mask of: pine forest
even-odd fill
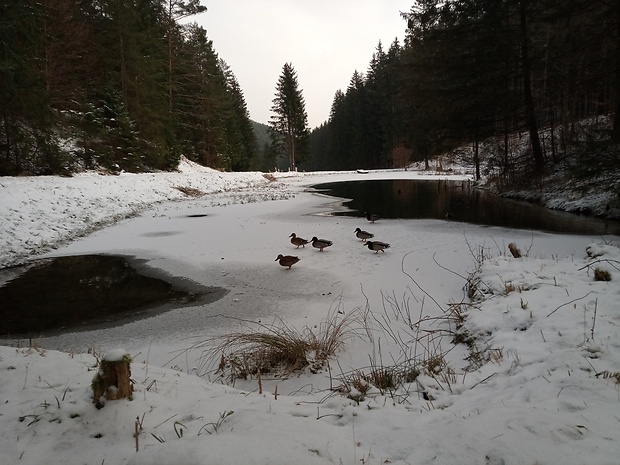
[[[562,160],[566,153],[579,151],[591,169],[620,167],[620,3],[606,0],[416,0],[408,11],[401,13],[405,42],[378,43],[365,70],[353,70],[347,89],[335,91],[328,120],[310,132],[302,96],[292,64],[285,63],[280,81],[275,83],[274,115],[267,130],[250,119],[242,90],[231,68],[218,55],[205,29],[187,20],[207,9],[197,0],[23,0],[19,2],[0,2],[0,109],[0,175],[39,174],[69,174],[82,169],[103,168],[111,170],[141,171],[174,169],[181,156],[221,171],[270,170],[277,165],[288,169],[335,170],[401,168],[413,161],[428,161],[444,153],[468,146],[479,177],[482,170],[491,171],[506,184],[541,173]]]
[[[134,172],[175,169],[181,156],[217,169],[242,171],[249,169],[258,149],[256,139],[241,89],[232,70],[217,54],[204,29],[193,23],[181,24],[183,20],[206,10],[198,0],[24,0],[17,2],[3,0],[0,4],[0,81],[1,128],[0,133],[0,175],[67,173],[83,169],[101,168]]]

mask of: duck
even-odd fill
[[[372,223],[380,219],[379,216],[373,213],[366,212],[366,219]]]
[[[354,232],[356,233],[356,237],[357,237],[363,241],[367,241],[366,240],[374,237],[374,235],[366,231],[359,229],[361,228],[356,228]]]
[[[297,247],[295,248],[299,248],[301,246],[305,248],[305,244],[308,244],[310,241],[300,237],[297,237],[295,233],[293,233],[289,236],[291,239],[291,243]]]
[[[287,255],[285,256],[281,254],[279,254],[275,261],[279,261],[279,264],[284,267],[288,267],[289,270],[290,268],[300,260],[300,258],[296,256]]]
[[[373,250],[376,254],[380,251],[384,252],[384,249],[390,248],[390,244],[378,241],[368,241],[363,245],[367,246],[369,250]]]
[[[312,241],[312,246],[319,249],[322,252],[324,248],[329,247],[333,245],[333,242],[325,239],[319,239],[315,236],[314,236],[311,241]]]

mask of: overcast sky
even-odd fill
[[[309,127],[313,129],[327,120],[334,95],[338,89],[345,91],[355,70],[365,73],[379,40],[386,51],[396,37],[402,46],[407,23],[400,18],[400,11],[408,12],[414,1],[410,0],[200,0],[209,10],[205,13],[191,18],[205,28],[217,54],[228,63],[242,88],[251,119],[267,124],[271,115],[271,108],[279,76],[285,63],[291,63],[297,73],[299,85],[305,99]]]

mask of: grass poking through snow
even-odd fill
[[[358,313],[354,311],[344,315],[335,310],[315,328],[305,326],[301,331],[287,325],[280,319],[269,325],[258,323],[249,323],[251,327],[247,330],[228,334],[205,341],[200,345],[211,347],[203,353],[201,370],[202,374],[212,373],[233,383],[237,379],[247,379],[261,374],[272,373],[279,374],[302,370],[308,368],[313,372],[319,370],[327,360],[343,348],[347,340],[357,335],[363,322]]]

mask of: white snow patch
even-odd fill
[[[115,253],[136,255],[158,270],[208,285],[226,287],[230,294],[212,304],[179,309],[118,327],[31,339],[33,344],[6,338],[0,348],[0,445],[3,463],[18,464],[248,464],[482,464],[610,465],[618,463],[620,388],[619,239],[484,227],[434,220],[384,220],[371,225],[362,218],[319,216],[334,200],[306,191],[308,184],[337,180],[423,177],[415,172],[273,173],[277,181],[269,181],[260,173],[218,173],[182,164],[180,173],[108,176],[89,173],[71,178],[0,178],[0,237],[2,266],[40,256]],[[230,386],[210,368],[203,356],[211,337],[281,321],[292,328],[317,330],[329,312],[336,315],[362,314],[354,336],[325,368],[280,378],[264,374],[261,394],[255,376]],[[133,399],[109,402],[99,411],[93,404],[91,382],[102,352],[115,359],[122,353],[132,356]],[[419,378],[391,389],[370,389],[364,396],[359,387],[335,391],[349,373],[368,374],[375,368],[406,367],[408,362],[419,363]],[[353,232],[359,225],[393,246],[384,254],[375,254],[362,247]],[[288,238],[292,231],[303,237],[321,236],[334,241],[334,246],[321,253],[311,247],[295,249]],[[273,262],[278,253],[298,254],[303,260],[289,271]],[[612,281],[595,281],[591,268],[602,260],[612,269]],[[514,260],[506,250],[509,242],[528,248],[527,256]],[[455,330],[469,334],[471,347],[450,344]],[[450,308],[458,308],[465,318],[458,324],[447,315]],[[191,198],[176,187],[192,188],[205,194]],[[469,283],[475,284],[471,301],[464,295]]]

